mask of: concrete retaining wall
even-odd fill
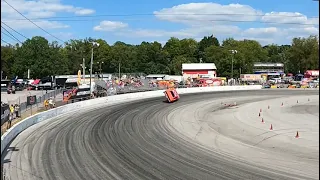
[[[131,101],[140,99],[144,98],[144,99],[148,98],[159,97],[163,96],[164,98],[163,90],[159,90],[157,91],[152,91],[119,95],[100,98],[84,101],[77,102],[72,104],[68,104],[63,106],[33,115],[18,123],[9,129],[6,133],[1,136],[1,154],[9,143],[20,133],[29,127],[37,123],[57,116],[65,113],[74,111],[80,108],[84,108],[89,107],[100,105],[103,103],[107,103],[111,105],[113,104],[122,103],[127,101]],[[199,93],[204,92],[225,91],[248,90],[253,90],[262,89],[262,86],[258,85],[251,86],[221,86],[211,87],[189,88],[185,88],[177,89],[178,93],[180,94]]]

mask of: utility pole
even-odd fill
[[[83,79],[85,83],[85,68],[86,70],[85,63],[85,58],[83,58],[82,68],[83,70]]]
[[[232,54],[232,63],[231,67],[232,65],[231,70],[231,78],[233,82],[233,68],[234,58],[234,54],[238,53],[237,52],[237,50],[229,50]]]
[[[90,94],[92,94],[92,87],[91,89],[92,83],[92,73],[93,59],[93,45],[92,48],[91,57],[90,70]]]
[[[118,68],[119,66],[119,81],[121,78],[121,64],[120,62]]]
[[[92,42],[92,49],[91,56],[90,71],[90,94],[92,94],[92,87],[91,89],[92,83],[92,73],[93,69],[92,71],[93,61],[93,52],[95,44],[97,46],[99,46],[99,43],[95,42]]]

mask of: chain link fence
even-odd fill
[[[61,89],[57,89],[49,92],[45,92],[41,95],[36,95],[36,102],[32,105],[27,105],[27,96],[29,96],[30,95],[25,96],[21,96],[13,100],[12,99],[7,101],[7,104],[11,105],[15,105],[15,104],[19,105],[19,113],[20,115],[31,110],[31,112],[29,112],[29,115],[31,115],[36,112],[41,108],[43,108],[44,101],[45,99],[49,99],[51,97],[55,99],[56,99],[57,95],[61,94],[62,92],[62,90]],[[31,96],[31,93],[30,94]]]

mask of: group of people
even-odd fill
[[[55,107],[55,103],[53,99],[53,97],[49,97],[51,98],[44,100],[44,106],[46,110],[51,109]]]

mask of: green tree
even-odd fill
[[[85,57],[86,73],[89,73],[92,47],[92,42],[97,42],[101,45],[94,48],[93,72],[99,71],[101,63],[102,72],[109,73],[115,73],[119,71],[119,63],[121,66],[121,72],[128,73],[136,72],[170,74],[181,74],[181,63],[198,63],[202,58],[202,62],[215,63],[217,67],[218,75],[230,77],[233,66],[234,77],[238,77],[240,73],[253,73],[253,63],[258,62],[280,62],[284,63],[286,72],[296,73],[300,71],[302,73],[308,69],[318,69],[319,63],[319,42],[318,37],[312,36],[305,38],[294,38],[291,45],[280,45],[273,44],[262,47],[257,41],[249,40],[237,40],[230,38],[223,40],[221,47],[218,39],[212,36],[204,37],[199,43],[192,39],[186,39],[170,38],[163,47],[159,42],[143,42],[138,45],[132,45],[121,42],[117,42],[110,46],[105,40],[89,38],[81,39],[72,39],[65,43],[63,47],[56,42],[49,42],[44,37],[36,36],[31,39],[26,40],[21,46],[1,46],[1,56],[2,70],[4,75],[10,77],[16,75],[20,77],[27,77],[27,69],[30,69],[32,78],[61,74],[76,74]],[[234,55],[231,50],[238,50]]]
[[[14,47],[10,45],[8,46],[1,46],[1,70],[3,74],[2,74],[4,79],[6,77],[10,78],[14,75],[12,71],[12,67],[14,63],[15,57],[15,47]]]
[[[307,38],[294,38],[292,41],[292,45],[290,49],[288,51],[286,55],[287,56],[289,61],[288,64],[288,70],[289,72],[298,73],[298,72],[302,73],[309,69],[318,69],[319,67],[319,40],[317,36],[311,36]]]

